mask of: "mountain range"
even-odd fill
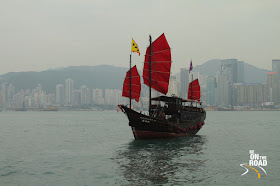
[[[40,83],[45,91],[48,93],[55,93],[56,85],[59,84],[65,84],[65,79],[69,78],[73,79],[74,83],[74,89],[79,89],[82,85],[86,85],[90,89],[95,88],[106,89],[104,88],[113,89],[121,89],[122,85],[126,72],[129,68],[121,67],[117,67],[109,65],[100,65],[96,66],[73,66],[62,68],[54,69],[38,72],[10,72],[0,76],[0,82],[6,82],[15,86],[17,90],[24,89],[33,89]],[[258,68],[249,64],[244,63],[244,76],[245,82],[250,83],[264,83],[266,80],[266,74],[268,70]],[[201,65],[198,65],[194,67],[193,71],[198,72],[205,76],[215,76],[220,67],[221,60],[217,59],[207,61],[207,62]],[[141,72],[138,73],[142,74]]]
[[[40,83],[43,89],[48,93],[54,93],[56,88],[57,84],[65,85],[65,79],[70,78],[74,81],[74,89],[80,89],[81,85],[86,85],[89,89],[95,88],[106,89],[104,88],[116,89],[120,89],[126,72],[129,68],[110,66],[112,65],[99,65],[97,66],[72,66],[60,69],[55,69],[38,72],[10,72],[6,74],[0,76],[2,82],[4,81],[11,84],[15,86],[17,90],[22,89],[33,89]]]

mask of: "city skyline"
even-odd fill
[[[128,67],[131,39],[132,37],[138,45],[142,56],[132,55],[133,64],[142,64],[146,48],[148,44],[148,37],[151,33],[153,41],[164,31],[172,49],[173,72],[179,72],[181,68],[186,66],[192,58],[194,65],[199,65],[210,59],[219,59],[236,58],[263,69],[271,69],[271,59],[280,59],[278,39],[280,28],[278,22],[280,15],[278,9],[280,2],[276,1],[244,1],[240,0],[229,2],[215,0],[210,2],[190,1],[180,1],[175,3],[170,1],[144,1],[134,2],[126,0],[118,2],[114,1],[94,1],[84,0],[80,1],[68,0],[39,2],[28,0],[23,2],[19,1],[4,1],[0,9],[0,28],[1,32],[0,57],[0,74],[15,71],[40,71],[52,68],[68,66],[108,64],[123,67]]]
[[[0,76],[4,75],[8,73],[27,72],[42,72],[52,70],[60,70],[65,68],[80,67],[87,67],[106,66],[110,66],[124,68],[129,68],[127,64],[127,66],[117,66],[113,64],[100,64],[96,65],[81,65],[71,66],[67,66],[51,67],[47,69],[36,71],[27,70],[25,71],[10,71],[3,74],[0,74]],[[210,61],[215,60],[220,60],[237,59],[235,58],[225,58],[221,59],[210,59],[200,64],[194,64],[193,62],[193,68],[196,69],[196,67],[200,66]],[[273,71],[273,67],[271,63],[271,61],[278,60],[280,60],[280,56],[279,59],[270,59],[269,63],[271,64],[271,68],[269,69],[264,68],[260,68],[257,66],[255,66],[246,62],[241,60],[243,62],[247,64],[255,67],[259,69],[264,70]],[[179,74],[182,68],[189,68],[190,62],[191,61],[187,62],[186,62],[185,66],[179,68],[178,71],[174,72],[173,72],[171,67],[171,74]],[[140,67],[138,68],[140,69],[141,64],[134,64]]]
[[[215,76],[207,75],[203,75],[198,72],[189,72],[186,68],[182,68],[179,75],[170,77],[168,95],[169,96],[175,95],[184,99],[188,98],[187,89],[191,80],[199,79],[201,90],[201,100],[205,106],[213,106],[218,107],[233,108],[237,106],[241,108],[246,107],[260,107],[266,105],[280,105],[280,81],[279,77],[280,67],[280,60],[272,60],[272,64],[274,72],[266,72],[266,82],[262,83],[249,83],[244,81],[244,62],[237,59],[224,59],[226,60],[221,60],[220,67]],[[40,83],[33,89],[20,89],[8,82],[2,82],[0,89],[0,108],[18,108],[25,104],[27,108],[44,108],[48,106],[73,107],[88,105],[115,105],[127,103],[128,98],[122,98],[121,87],[117,89],[104,88],[102,89],[95,87],[88,88],[85,84],[78,87],[74,88],[75,81],[70,78],[66,78],[64,84],[59,83],[55,85],[55,92],[51,92],[47,93],[44,88]],[[142,106],[148,104],[148,89],[143,87],[140,100]],[[153,90],[152,93],[152,97],[163,95]],[[140,104],[133,103],[139,106]]]

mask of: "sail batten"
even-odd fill
[[[151,87],[156,90],[164,94],[167,94],[169,82],[171,65],[171,53],[169,45],[166,39],[164,34],[163,34],[153,42],[152,45],[147,48],[145,58],[144,64],[143,73],[144,84],[150,86],[149,79],[150,76],[149,71],[149,57],[151,57]],[[152,48],[151,55],[150,55],[149,51],[151,46],[151,50]]]
[[[122,96],[125,97],[130,97],[130,70],[131,72],[131,99],[135,99],[138,103],[139,101],[141,89],[140,76],[137,70],[136,66],[135,66],[128,71],[124,80],[123,87]]]
[[[188,95],[188,99],[190,99],[200,101],[200,95],[201,97],[200,91],[200,87],[198,79],[196,79],[190,83],[189,84]]]

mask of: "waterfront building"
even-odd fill
[[[116,105],[120,104],[122,99],[121,100],[122,91],[118,89],[105,89],[105,105]]]
[[[56,87],[56,104],[61,105],[59,106],[63,106],[65,98],[64,87],[62,84],[57,84]]]
[[[65,102],[67,105],[71,105],[73,101],[73,95],[74,83],[72,79],[69,78],[65,80],[65,100],[66,98]]]
[[[264,103],[268,101],[267,98],[267,84],[265,83],[234,83],[233,86],[233,93],[237,96],[233,98],[236,102],[235,106],[242,106],[259,107],[263,105]]]
[[[230,99],[229,99],[231,94],[230,93],[231,89],[230,88],[229,76],[225,67],[222,67],[222,68],[219,72],[217,76],[217,90],[218,96],[217,105],[220,106],[225,107],[229,107],[230,105]]]
[[[277,72],[267,72],[267,98],[269,102],[275,102],[273,103],[277,102],[278,92],[278,85],[277,76]]]
[[[72,106],[80,106],[81,104],[81,90],[73,90],[72,93],[73,93],[72,97],[73,95],[72,100]]]
[[[8,107],[10,108],[12,105],[13,101],[13,97],[15,94],[15,87],[11,84],[10,84],[7,89],[7,95]]]
[[[45,104],[46,102],[46,107],[53,106],[55,104],[56,100],[56,95],[54,94],[47,94],[46,96],[46,100]]]
[[[272,72],[276,72],[278,75],[279,78],[280,74],[280,59],[273,59],[272,62]]]
[[[188,98],[187,97],[187,92],[189,84],[189,71],[185,68],[181,68],[180,71],[180,97],[184,99]]]
[[[273,90],[273,101],[275,104],[276,105],[280,105],[280,59],[273,59],[272,62],[272,72],[276,72],[275,76],[276,79],[273,86],[274,87]]]
[[[3,82],[1,85],[1,92],[0,103],[0,107],[2,108],[6,108],[7,106],[7,82]]]
[[[92,94],[92,98],[93,104],[97,104],[100,105],[104,104],[103,91],[102,89],[93,89]]]
[[[178,97],[179,95],[178,87],[178,83],[175,76],[170,76],[169,85],[167,96],[170,96],[174,94],[174,95]]]
[[[81,105],[88,105],[90,102],[90,92],[88,88],[84,85],[81,87]]]
[[[243,83],[244,81],[244,61],[237,61],[237,83]]]
[[[216,86],[217,88],[216,82],[216,78],[212,77],[207,77],[206,80],[206,104],[209,105],[215,105],[216,101],[215,102],[216,92]]]

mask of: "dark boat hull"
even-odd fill
[[[170,121],[168,119],[157,117],[152,117],[135,111],[123,105],[118,105],[121,109],[127,116],[129,120],[129,126],[131,126],[133,134],[136,139],[144,139],[167,138],[172,138],[184,136],[192,136],[196,134],[200,130],[204,124],[204,121],[206,117],[206,113],[204,112],[199,113],[195,113],[197,117],[193,120],[188,122],[176,121],[178,122]]]

